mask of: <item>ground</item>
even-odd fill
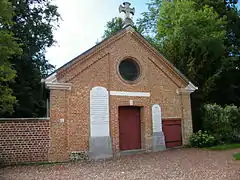
[[[92,179],[96,180],[105,179],[103,180],[112,179],[119,179],[117,180],[125,179],[129,180],[134,179],[155,179],[159,180],[163,179],[172,180],[200,180],[205,179],[222,180],[240,180],[240,162],[233,159],[232,154],[239,152],[240,149],[221,151],[215,151],[192,149],[176,149],[163,152],[121,157],[113,160],[99,162],[89,162],[47,165],[18,166],[14,167],[7,167],[3,169],[0,169],[0,179],[3,180],[57,180],[65,180],[69,179],[74,180],[85,180]]]

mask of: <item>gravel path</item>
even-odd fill
[[[192,149],[175,149],[163,152],[129,156],[127,156],[112,160],[99,162],[72,163],[60,165],[58,165],[19,166],[0,169],[0,180],[87,180],[91,179],[96,180],[102,180],[115,179],[119,180],[124,179],[128,180],[135,179],[154,179],[159,180],[163,179],[172,180],[234,180],[240,180],[240,161],[236,161],[232,159],[232,154],[236,152],[240,152],[240,149],[236,150],[222,151],[211,151]]]

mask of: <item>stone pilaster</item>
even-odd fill
[[[191,106],[190,93],[183,93],[181,94],[182,106],[182,141],[183,145],[187,145],[189,143],[189,139],[193,132],[192,121]]]
[[[194,92],[194,91],[198,89],[198,87],[194,86],[190,81],[189,84],[184,88],[180,88],[175,92],[181,96],[182,112],[182,144],[185,145],[189,144],[189,139],[193,132],[192,119],[191,105],[191,101],[190,94]]]
[[[48,157],[49,161],[54,162],[60,162],[67,161],[69,160],[68,145],[68,118],[67,113],[68,115],[68,107],[67,92],[71,91],[71,84],[69,83],[63,83],[59,82],[57,78],[56,73],[55,73],[50,76],[41,82],[45,82],[46,88],[50,89],[50,146],[48,154]]]
[[[50,147],[48,155],[49,161],[54,162],[59,162],[68,161],[69,157],[67,151],[68,144],[67,139],[67,126],[66,121],[67,123],[66,114],[67,109],[66,104],[66,90],[51,90],[50,93],[50,103],[51,101],[50,108]]]

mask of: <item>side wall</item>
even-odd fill
[[[68,99],[66,97],[69,92],[70,91],[60,90],[51,90],[50,95],[50,118],[51,116],[50,125],[50,142],[49,157],[49,161],[52,162],[60,162],[69,160],[69,156],[67,151],[68,149],[68,129],[67,127],[69,122],[68,120],[68,116],[67,112],[69,107],[68,103]]]
[[[16,119],[18,120],[12,119],[13,120],[5,119],[0,119],[0,163],[5,164],[3,165],[16,164],[26,162],[39,162],[48,161],[49,139],[50,141],[49,134],[49,119]]]

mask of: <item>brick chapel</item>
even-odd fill
[[[155,49],[137,32],[131,26],[132,21],[129,15],[134,14],[134,9],[129,7],[131,3],[124,3],[124,6],[120,6],[119,10],[126,13],[125,27],[117,33],[109,38],[103,41],[58,69],[51,75],[44,80],[47,88],[50,89],[50,147],[48,155],[49,161],[64,161],[76,158],[104,159],[122,155],[142,152],[161,151],[167,148],[175,147],[187,144],[189,138],[192,133],[192,123],[190,94],[198,89],[166,59]]]

